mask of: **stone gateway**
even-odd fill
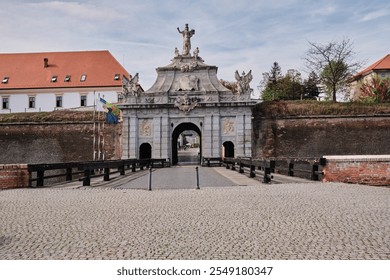
[[[195,34],[194,30],[188,31],[188,24],[186,28],[183,32],[190,32],[190,36],[183,36],[183,51],[181,55],[176,48],[174,56],[169,65],[157,68],[157,79],[151,88],[139,94],[127,94],[124,103],[119,106],[123,113],[123,142],[122,158],[141,158],[146,155],[155,158],[164,158],[169,159],[173,165],[178,162],[178,136],[186,130],[196,131],[200,140],[200,156],[207,157],[242,156],[251,157],[252,119],[252,107],[257,103],[251,100],[252,90],[249,86],[248,76],[245,76],[244,83],[237,94],[224,87],[217,77],[218,67],[207,65],[199,55],[198,47],[191,56],[189,39]]]

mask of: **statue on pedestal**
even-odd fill
[[[253,77],[250,69],[249,73],[245,74],[245,72],[242,73],[242,75],[241,77],[238,71],[235,72],[235,77],[237,81],[237,88],[239,95],[247,93],[251,93],[251,89],[249,83],[252,81]]]
[[[129,95],[131,95],[137,97],[139,96],[140,92],[138,81],[139,81],[139,75],[137,72],[136,75],[133,77],[130,76],[130,80],[126,81],[124,78],[122,87],[126,97]]]
[[[195,34],[195,30],[193,29],[189,30],[188,24],[186,24],[185,27],[186,28],[182,31],[181,32],[178,26],[177,28],[178,32],[183,35],[183,50],[182,54],[183,56],[187,56],[190,55],[191,45],[191,43],[190,38]]]

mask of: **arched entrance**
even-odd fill
[[[139,152],[139,159],[150,159],[152,156],[152,146],[148,143],[144,143],[140,145]]]
[[[223,152],[223,157],[230,157],[234,158],[234,145],[231,141],[227,141],[223,143],[224,153]]]
[[[176,127],[172,133],[172,164],[175,165],[179,163],[178,150],[178,139],[180,135],[187,131],[193,131],[198,135],[200,140],[199,147],[197,150],[200,154],[199,155],[201,158],[202,144],[202,140],[201,131],[198,126],[192,123],[188,122],[184,123],[182,123]]]

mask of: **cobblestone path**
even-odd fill
[[[106,187],[19,189],[0,191],[0,259],[285,259],[390,259],[390,188],[328,183],[315,183],[239,186],[225,178],[230,187],[203,187],[199,190],[173,188],[152,190]]]

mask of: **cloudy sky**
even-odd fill
[[[234,82],[234,72],[238,70],[248,72],[251,68],[254,76],[251,85],[256,92],[263,73],[269,71],[274,61],[279,63],[284,74],[288,69],[296,69],[306,76],[303,58],[309,47],[308,41],[322,44],[347,38],[351,40],[357,58],[367,61],[366,67],[390,52],[390,2],[386,0],[314,0],[256,0],[144,0],[140,1],[130,0],[117,1],[109,0],[77,1],[1,0],[0,16],[1,36],[0,53],[92,50],[109,50],[122,65],[132,74],[139,72],[141,83],[145,90],[150,89],[156,78],[155,68],[169,64],[174,54],[174,48],[182,49],[182,38],[175,28],[183,29],[186,23],[197,32],[192,38],[192,50],[199,46],[201,56],[207,64],[218,66],[218,78]]]

